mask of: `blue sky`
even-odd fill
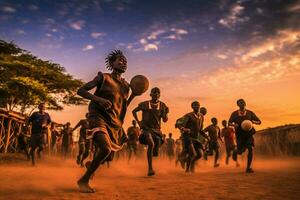
[[[176,110],[176,107],[187,106],[192,99],[198,99],[208,105],[213,102],[211,106],[217,107],[217,100],[232,102],[235,97],[245,96],[250,98],[268,84],[284,80],[290,80],[299,73],[299,36],[300,2],[296,0],[180,0],[169,1],[165,0],[125,0],[121,1],[111,0],[70,0],[66,1],[60,0],[0,0],[0,38],[9,41],[13,41],[21,47],[44,59],[48,59],[60,64],[66,68],[67,72],[85,81],[90,80],[99,71],[107,71],[104,67],[104,59],[107,53],[114,49],[122,49],[128,57],[129,68],[125,76],[128,80],[136,74],[143,74],[150,78],[151,86],[160,86],[165,92],[165,99],[170,101],[176,112],[181,114],[181,110]],[[273,110],[279,113],[283,111],[275,109],[279,103],[275,100],[270,103]],[[253,99],[254,105],[259,105],[263,100]],[[262,106],[262,110],[270,110],[269,106]],[[279,93],[273,90],[274,97]],[[298,112],[299,107],[292,103]],[[257,89],[253,90],[254,84]]]

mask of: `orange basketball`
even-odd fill
[[[249,132],[253,127],[253,125],[251,121],[249,120],[244,120],[241,125],[241,128],[245,131]]]
[[[145,76],[141,75],[137,75],[133,77],[130,82],[130,86],[133,94],[137,95],[137,96],[141,95],[148,90],[149,86],[149,81]]]

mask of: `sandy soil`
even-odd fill
[[[141,199],[145,200],[149,199],[166,199],[170,200],[175,199],[258,199],[299,199],[300,195],[300,158],[296,158],[275,160],[269,159],[265,160],[256,158],[254,164],[255,174],[244,174],[244,159],[240,168],[236,168],[232,162],[229,166],[225,166],[222,160],[220,168],[214,169],[210,161],[206,162],[202,161],[198,163],[197,172],[194,174],[187,174],[179,167],[175,167],[174,162],[171,163],[167,160],[155,160],[154,164],[157,175],[154,177],[146,177],[146,160],[133,160],[129,164],[123,160],[114,161],[108,169],[106,166],[101,166],[90,184],[98,191],[93,194],[87,194],[79,193],[76,185],[76,181],[85,170],[77,166],[73,160],[62,161],[61,159],[57,158],[46,157],[38,163],[37,167],[31,167],[29,163],[25,161],[4,163],[0,163],[0,199],[32,199],[36,200],[41,199],[109,199]]]

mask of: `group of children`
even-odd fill
[[[87,149],[90,149],[92,144],[97,148],[91,162],[83,175],[77,182],[81,192],[92,193],[96,191],[89,184],[90,179],[101,163],[108,161],[112,161],[116,152],[122,149],[126,143],[131,152],[130,156],[137,151],[137,140],[142,144],[147,146],[148,177],[156,174],[153,165],[153,157],[158,156],[161,145],[165,142],[167,146],[166,150],[171,157],[174,153],[173,148],[167,147],[177,144],[176,152],[179,156],[179,160],[185,167],[187,172],[194,172],[196,161],[202,157],[202,154],[207,155],[215,154],[215,159],[214,166],[218,168],[219,146],[219,141],[223,142],[222,135],[225,141],[227,155],[226,159],[228,163],[231,152],[235,161],[238,155],[248,149],[248,160],[246,172],[253,172],[251,165],[253,154],[252,149],[254,145],[253,140],[254,129],[250,132],[244,131],[241,127],[241,123],[246,119],[251,121],[255,124],[261,123],[254,113],[244,108],[246,104],[243,99],[238,100],[239,110],[232,113],[228,123],[224,120],[222,123],[224,127],[221,131],[217,124],[218,122],[216,118],[212,118],[212,124],[205,128],[203,126],[204,117],[206,110],[204,107],[200,108],[200,103],[196,101],[191,104],[193,111],[178,119],[175,126],[181,131],[181,141],[174,142],[170,135],[168,139],[164,139],[161,129],[161,124],[168,121],[169,108],[165,103],[160,100],[161,90],[156,87],[152,88],[150,94],[150,100],[139,103],[137,107],[133,109],[132,113],[135,120],[132,127],[129,128],[126,134],[122,127],[128,106],[137,95],[134,91],[132,86],[121,76],[127,69],[127,59],[120,50],[115,50],[108,55],[105,62],[107,68],[112,73],[103,73],[99,72],[94,79],[88,82],[80,88],[76,94],[90,101],[87,118],[79,122],[74,129],[80,127],[79,149],[79,154],[77,158],[77,163],[83,165],[83,162],[87,155]],[[46,126],[51,120],[46,117],[42,118],[38,116],[38,120],[46,121]],[[39,140],[39,137],[32,137],[35,141]],[[88,91],[95,89],[93,94]],[[141,113],[141,118],[138,117],[138,113]],[[33,127],[35,122],[31,120]]]

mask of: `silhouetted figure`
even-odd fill
[[[172,133],[169,133],[169,138],[166,139],[167,153],[169,160],[172,160],[174,157],[175,146],[175,142],[173,138],[172,137]]]
[[[201,151],[202,149],[202,145],[198,138],[199,138],[199,134],[203,134],[202,130],[203,126],[203,115],[199,112],[200,108],[200,104],[198,101],[194,101],[191,105],[193,112],[191,112],[182,117],[182,121],[175,126],[181,130],[184,145],[184,149],[183,153],[182,158],[185,158],[184,154],[187,154],[186,161],[186,172],[194,172],[195,168],[195,165],[196,161],[200,159],[202,155]],[[206,134],[202,136],[206,137]]]
[[[133,152],[135,156],[137,155],[138,145],[138,140],[140,133],[140,131],[135,120],[132,121],[132,126],[128,128],[127,132],[128,140],[127,144],[128,154],[128,162],[129,162],[132,156],[132,154]]]
[[[229,159],[232,154],[232,152],[236,152],[236,144],[235,131],[234,127],[230,126],[228,126],[228,124],[226,120],[223,120],[222,122],[223,128],[221,130],[221,137],[223,137],[225,142],[226,154],[226,160],[225,162],[227,166],[229,163]],[[236,161],[236,166],[239,167],[239,164],[237,160]]]
[[[18,133],[17,137],[18,145],[18,149],[20,152],[24,152],[26,156],[28,161],[30,160],[29,144],[30,132],[29,127],[24,124],[21,129],[22,130]]]
[[[233,154],[233,159],[236,160],[237,158],[237,154],[242,154],[247,148],[248,152],[247,161],[246,173],[252,173],[254,172],[252,168],[251,167],[253,156],[254,139],[253,136],[256,132],[256,131],[253,127],[250,131],[246,131],[242,129],[241,125],[244,120],[249,120],[254,124],[260,125],[261,123],[260,119],[255,115],[255,113],[247,109],[246,108],[246,103],[244,99],[240,99],[238,100],[237,101],[237,105],[239,109],[233,112],[230,117],[229,121],[229,125],[231,125],[235,127],[236,138],[237,146],[237,152]]]
[[[57,129],[56,130],[56,126],[55,123],[51,123],[51,129],[50,127],[51,135],[51,151],[53,155],[56,154],[57,150],[57,142],[60,136],[60,135]]]
[[[160,89],[156,87],[151,90],[150,97],[151,95],[151,100],[140,103],[132,112],[135,119],[138,123],[142,131],[139,139],[140,143],[148,146],[147,152],[148,168],[148,176],[155,175],[152,164],[152,157],[158,156],[159,148],[163,141],[163,136],[161,130],[161,121],[166,122],[168,121],[168,115],[169,110],[165,103],[159,100],[160,96]],[[141,121],[138,119],[137,112],[142,112],[142,117]]]
[[[84,166],[84,160],[88,157],[91,150],[91,139],[87,139],[87,133],[89,124],[88,123],[88,113],[86,113],[85,117],[87,118],[85,119],[80,120],[77,124],[73,129],[74,132],[79,126],[80,128],[79,139],[78,143],[79,147],[79,151],[77,156],[76,163],[79,165]]]
[[[182,168],[185,168],[184,164],[186,163],[182,162],[183,159],[181,157],[184,147],[183,148],[182,136],[180,136],[178,139],[176,139],[175,143],[176,149],[175,151],[176,157],[175,163],[176,167],[179,161],[182,165]]]
[[[121,76],[127,70],[127,60],[121,51],[117,50],[110,53],[106,58],[106,66],[112,73],[103,73],[99,72],[97,76],[91,81],[87,83],[78,90],[78,95],[90,100],[88,121],[89,123],[89,128],[92,132],[92,138],[98,149],[98,153],[94,156],[92,161],[86,172],[78,181],[78,185],[82,192],[86,192],[90,193],[95,191],[88,185],[92,174],[96,171],[100,164],[107,160],[111,161],[113,158],[113,152],[120,150],[127,139],[125,132],[122,127],[124,118],[127,110],[127,107],[135,95],[132,92],[130,97],[128,99],[130,87],[129,83]],[[88,91],[94,88],[96,88],[95,94],[92,94]]]
[[[31,150],[30,148],[30,153],[32,160],[32,164],[34,167],[35,163],[35,151],[37,147],[38,149],[38,155],[40,158],[40,154],[43,149],[45,135],[47,134],[48,126],[51,122],[51,119],[48,113],[45,112],[45,105],[46,104],[42,103],[38,106],[39,111],[38,112],[34,112],[29,118],[28,123],[32,125],[31,131],[30,144]]]
[[[62,145],[61,149],[62,151],[62,155],[63,159],[66,159],[70,153],[71,147],[72,143],[73,145],[72,134],[72,128],[70,126],[70,122],[67,122],[62,131]]]
[[[220,152],[219,153],[219,148],[220,146],[218,142],[218,138],[222,143],[223,141],[220,134],[220,129],[217,124],[218,124],[218,122],[217,118],[212,118],[211,120],[212,124],[207,127],[202,131],[204,132],[208,132],[209,140],[209,145],[208,143],[209,149],[209,155],[213,155],[213,153],[215,153],[214,166],[215,167],[219,167],[218,161]]]

